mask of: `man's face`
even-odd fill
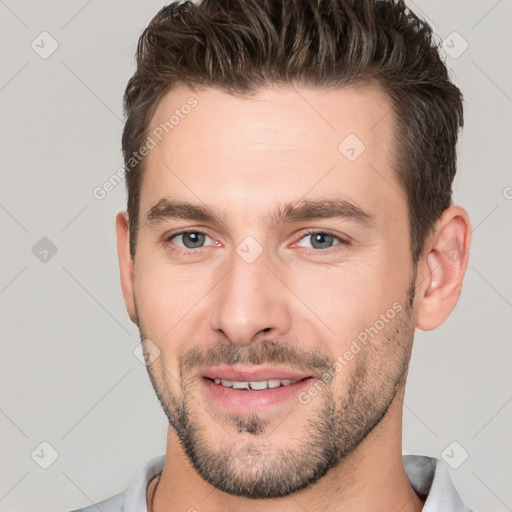
[[[282,87],[258,92],[257,98],[239,98],[211,89],[196,93],[182,86],[165,95],[153,118],[150,131],[168,122],[177,109],[181,114],[168,130],[147,157],[140,201],[140,219],[134,271],[135,311],[141,334],[159,354],[148,367],[151,381],[167,415],[196,471],[214,486],[231,494],[253,497],[285,496],[314,482],[352,452],[382,418],[405,379],[414,330],[414,279],[405,193],[394,176],[391,150],[394,122],[386,96],[376,88],[347,88],[331,92],[314,89]],[[198,103],[192,108],[182,108],[192,96]]]

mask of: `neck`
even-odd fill
[[[277,499],[257,500],[231,496],[216,489],[202,479],[193,468],[183,450],[173,429],[169,427],[167,441],[166,462],[153,498],[153,507],[148,512],[162,512],[170,510],[208,510],[212,512],[231,512],[242,510],[249,512],[270,512],[278,508],[283,512],[297,510],[297,506],[304,509],[320,509],[326,512],[352,512],[363,510],[379,510],[383,512],[420,512],[424,502],[416,494],[410,484],[404,469],[401,448],[401,431],[403,390],[396,397],[384,418],[350,455],[313,485],[292,495]],[[156,479],[148,490],[148,503],[155,487]]]

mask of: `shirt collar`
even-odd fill
[[[440,460],[426,456],[412,455],[404,455],[403,458],[405,471],[412,487],[419,496],[426,499],[422,512],[436,512],[440,510],[448,512],[472,512],[468,508],[464,506],[457,492],[452,483],[445,463]]]
[[[151,480],[160,473],[162,472],[165,460],[165,454],[152,459],[142,467],[133,479],[125,493],[122,512],[147,512],[147,505],[146,500],[147,488]]]

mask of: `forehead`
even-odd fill
[[[355,203],[366,203],[367,210],[403,208],[405,204],[404,194],[394,174],[392,150],[395,121],[388,97],[377,86],[348,87],[335,90],[285,86],[262,89],[250,96],[235,96],[216,89],[191,90],[183,85],[168,92],[158,106],[152,119],[148,133],[154,144],[147,157],[141,196],[141,210],[142,216],[165,196],[204,204],[227,212],[231,209],[246,214],[246,220],[274,209],[276,203],[287,203],[302,198],[328,195],[349,198]]]

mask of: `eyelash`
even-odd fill
[[[309,254],[327,253],[339,246],[346,246],[350,245],[350,241],[332,232],[324,230],[311,230],[303,233],[298,240],[299,241],[310,235],[319,234],[332,236],[338,243],[327,249],[305,248],[300,248],[304,250]],[[183,248],[175,246],[170,248],[172,252],[183,255],[199,255],[209,247],[201,247],[194,249]],[[209,235],[205,232],[199,229],[192,229],[188,230],[185,230],[174,233],[165,238],[165,243],[168,243],[172,244],[172,239],[181,235],[189,233],[197,233],[202,234],[208,237]]]

